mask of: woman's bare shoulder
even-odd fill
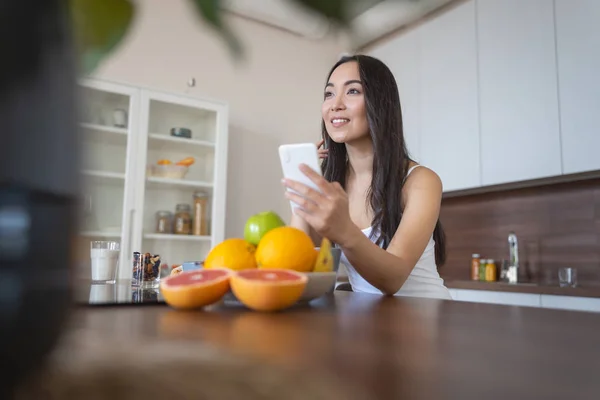
[[[403,195],[406,196],[415,191],[425,191],[430,192],[433,194],[441,194],[443,187],[441,179],[437,173],[428,167],[414,163],[410,163],[409,168],[415,167],[406,179],[403,190]]]

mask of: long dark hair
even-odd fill
[[[371,235],[378,231],[377,245],[387,248],[400,223],[404,208],[401,202],[401,195],[411,159],[404,140],[402,116],[399,94],[395,78],[387,66],[378,59],[365,55],[343,56],[333,67],[328,74],[326,84],[335,69],[344,63],[353,61],[357,62],[362,83],[369,129],[374,151],[372,181],[367,194],[367,200],[374,213],[372,221],[373,230]],[[328,181],[338,181],[345,189],[348,159],[345,144],[334,142],[327,133],[324,121],[322,121],[322,135],[329,152],[322,164],[323,174]],[[445,263],[446,257],[444,231],[438,218],[433,234],[435,242],[435,258],[438,268]]]

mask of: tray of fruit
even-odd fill
[[[333,291],[335,286],[340,250],[332,247],[330,241],[324,237],[320,247],[315,248],[311,238],[303,231],[285,224],[275,213],[263,214],[261,218],[248,220],[246,227],[244,238],[229,238],[213,247],[199,269],[187,270],[179,269],[161,281],[160,288],[166,303],[176,309],[200,309],[216,303],[231,304],[241,304],[252,310],[267,312],[281,311],[297,304],[311,301]]]

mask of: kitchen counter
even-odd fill
[[[215,306],[202,311],[176,311],[163,304],[100,306],[83,305],[75,310],[68,333],[40,376],[25,383],[18,399],[110,399],[146,400],[175,398],[314,399],[499,399],[562,398],[595,399],[600,391],[598,333],[600,329],[600,314],[569,311],[427,299],[380,296],[337,291],[306,306],[300,306],[278,313],[257,313],[240,306]]]
[[[574,288],[568,287],[560,287],[556,285],[551,286],[542,284],[532,283],[523,283],[511,284],[504,282],[484,282],[468,280],[447,280],[444,285],[451,289],[460,289],[477,290],[522,293],[539,294],[581,297],[600,298],[600,286],[579,286]]]

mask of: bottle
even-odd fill
[[[496,281],[496,268],[495,261],[492,259],[488,259],[486,264],[485,275],[485,280],[488,282],[492,282]]]
[[[206,193],[202,192],[194,192],[194,204],[193,231],[193,235],[207,235],[207,207],[208,197]]]
[[[471,276],[471,280],[475,280],[475,281],[479,280],[479,269],[480,255],[476,253],[474,253],[473,255],[472,253],[471,268],[470,274]]]
[[[191,208],[189,204],[177,204],[176,209],[176,213],[174,219],[174,234],[191,234],[192,219],[191,214]]]
[[[486,259],[480,259],[479,265],[478,274],[479,281],[485,281],[485,273],[487,261]]]

